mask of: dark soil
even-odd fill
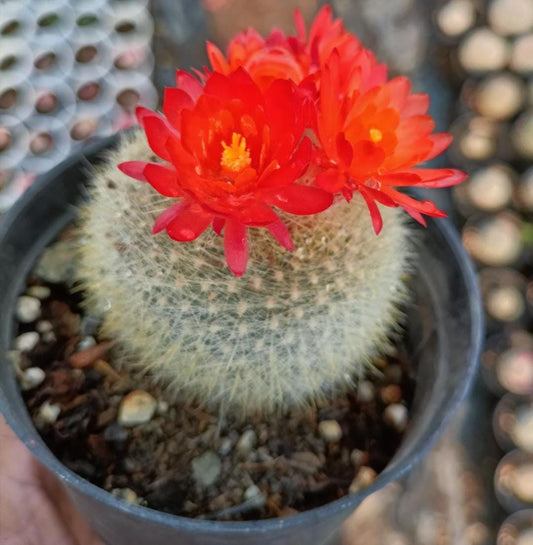
[[[18,350],[13,353],[26,404],[40,433],[50,448],[65,465],[84,478],[130,502],[189,517],[243,520],[286,516],[322,505],[370,484],[389,462],[399,446],[407,420],[407,412],[401,407],[411,407],[413,389],[406,352],[400,342],[395,356],[376,361],[377,372],[371,381],[365,381],[357,393],[345,395],[317,409],[294,410],[282,417],[254,418],[240,423],[209,410],[171,402],[163,390],[146,377],[132,376],[123,369],[113,367],[112,347],[97,334],[98,322],[84,315],[80,306],[81,294],[72,294],[64,285],[45,283],[33,277],[27,284],[50,287],[50,294],[42,299],[39,316],[28,323],[20,323],[18,334],[39,330],[39,341],[30,351]],[[156,409],[149,421],[136,425],[120,425],[119,407],[139,394],[139,389],[149,393]],[[41,375],[39,384],[25,384],[27,376]]]

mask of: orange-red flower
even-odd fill
[[[351,34],[346,31],[340,18],[333,20],[331,6],[324,6],[317,15],[307,35],[302,15],[297,9],[295,13],[295,22],[297,29],[297,36],[286,36],[281,30],[274,30],[265,40],[252,28],[237,35],[229,44],[226,57],[213,43],[207,43],[207,52],[213,70],[227,74],[242,66],[248,71],[253,79],[262,89],[266,89],[272,81],[279,78],[291,80],[298,84],[306,78],[315,74],[322,68],[334,49],[339,51],[347,68],[350,67],[356,54],[361,48],[359,41]],[[381,71],[387,70],[382,66]]]
[[[138,118],[146,133],[150,147],[165,163],[128,162],[119,165],[122,171],[134,178],[148,182],[163,196],[180,199],[158,217],[153,229],[154,233],[165,230],[172,239],[182,242],[194,240],[210,225],[217,234],[223,233],[227,264],[236,275],[243,275],[247,261],[246,227],[266,227],[281,245],[292,250],[290,234],[272,207],[297,215],[315,214],[329,207],[333,199],[331,194],[319,188],[295,183],[308,167],[311,157],[311,141],[302,135],[308,123],[307,97],[289,80],[276,80],[263,92],[242,67],[228,75],[213,72],[203,84],[187,73],[177,71],[177,88],[166,89],[162,116],[140,107]]]
[[[320,74],[316,127],[319,144],[315,154],[315,161],[323,171],[317,175],[317,185],[334,194],[341,193],[348,201],[358,191],[365,200],[371,214],[375,231],[379,232],[382,226],[382,219],[376,203],[392,207],[402,207],[420,223],[425,224],[423,216],[446,216],[430,201],[418,201],[398,191],[398,187],[414,186],[430,188],[454,185],[465,179],[466,175],[459,170],[414,168],[420,163],[437,156],[451,144],[451,136],[445,133],[432,134],[435,124],[428,114],[429,100],[426,94],[410,94],[410,84],[407,78],[401,76],[384,83],[381,70],[363,49],[353,61],[354,68],[348,71],[339,52],[335,49]]]

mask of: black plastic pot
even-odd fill
[[[39,180],[0,223],[0,312],[4,319],[0,325],[0,409],[10,425],[35,456],[61,479],[78,507],[98,535],[109,545],[230,545],[318,545],[336,543],[342,523],[367,496],[405,474],[425,455],[468,390],[476,370],[482,342],[482,308],[473,268],[451,223],[443,220],[430,220],[428,228],[422,232],[417,272],[411,283],[415,298],[408,315],[408,327],[413,361],[417,370],[417,386],[411,422],[402,445],[391,462],[370,487],[322,507],[288,518],[254,522],[213,522],[188,519],[128,504],[77,476],[60,463],[49,450],[36,431],[22,401],[12,368],[4,354],[10,349],[14,333],[14,310],[17,296],[24,289],[25,277],[43,250],[76,215],[75,205],[83,195],[90,164],[98,162],[98,152],[115,144],[114,138],[95,145],[83,155],[74,157]]]

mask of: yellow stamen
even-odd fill
[[[246,147],[246,139],[241,134],[233,133],[232,136],[231,145],[227,145],[224,141],[222,144],[223,150],[220,163],[222,167],[234,172],[239,172],[251,165],[251,159],[249,150]]]
[[[372,128],[369,132],[371,140],[375,143],[378,143],[382,140],[383,136],[382,132],[378,129]]]

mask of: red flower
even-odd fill
[[[295,183],[307,169],[311,156],[311,141],[301,137],[307,125],[307,99],[294,83],[287,80],[276,80],[264,92],[255,84],[245,70],[241,68],[227,76],[216,72],[209,76],[204,86],[189,74],[181,71],[177,72],[177,88],[168,88],[165,93],[163,109],[165,117],[143,108],[138,108],[138,118],[146,133],[150,148],[167,163],[126,162],[118,166],[126,174],[149,183],[163,196],[181,199],[157,217],[153,233],[165,230],[172,239],[182,242],[195,240],[210,224],[217,235],[224,231],[226,260],[231,270],[239,276],[244,273],[247,261],[246,227],[266,227],[278,242],[289,250],[293,249],[289,232],[272,207],[297,215],[315,214],[329,207],[333,199],[332,195],[321,189]]]
[[[333,20],[330,6],[324,6],[318,14],[307,36],[304,22],[301,13],[295,10],[295,22],[298,32],[297,36],[286,36],[281,30],[274,30],[265,40],[252,28],[237,35],[229,44],[226,57],[213,43],[207,43],[207,52],[213,70],[226,74],[230,73],[242,66],[248,71],[253,79],[262,89],[266,89],[274,79],[289,79],[299,84],[308,76],[316,74],[325,63],[334,49],[340,51],[347,67],[351,66],[355,55],[362,48],[357,39],[346,31],[340,19]]]
[[[431,134],[435,125],[431,117],[426,114],[429,106],[428,96],[424,94],[410,94],[410,84],[407,78],[401,76],[384,83],[382,70],[365,50],[361,50],[353,62],[353,68],[348,70],[340,53],[335,49],[320,75],[316,130],[320,145],[315,154],[315,161],[323,170],[317,177],[317,185],[334,194],[341,193],[349,202],[355,190],[359,192],[368,206],[376,233],[381,230],[382,220],[377,204],[393,207],[400,206],[419,222],[426,225],[422,215],[441,217],[446,215],[430,201],[418,201],[396,190],[397,187],[414,186],[430,188],[451,186],[459,183],[467,177],[463,172],[453,169],[435,169],[413,168],[420,163],[433,158],[447,148],[451,142],[451,136],[445,133]]]

